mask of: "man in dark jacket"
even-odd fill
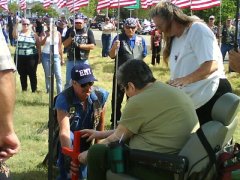
[[[129,18],[125,20],[124,25],[124,31],[120,35],[115,37],[112,43],[112,46],[109,52],[109,56],[113,59],[115,59],[115,68],[116,66],[116,60],[118,60],[118,67],[130,60],[135,59],[143,60],[146,57],[147,53],[147,49],[145,41],[141,36],[137,36],[135,33],[138,27],[137,26],[137,20],[133,18]],[[116,121],[119,121],[121,116],[121,106],[124,96],[124,91],[117,84],[117,98],[115,99],[115,73],[114,71],[113,81],[112,100],[111,104],[112,108],[111,120],[111,128],[114,128],[114,117],[115,101],[116,99]]]

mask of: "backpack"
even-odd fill
[[[95,129],[96,130],[99,123],[102,111],[102,107],[100,101],[98,100],[103,98],[103,96],[101,92],[100,92],[98,87],[94,86],[91,94],[94,93],[97,97],[97,99],[93,100],[93,129]],[[53,164],[56,165],[57,163],[59,152],[60,143],[59,134],[59,126],[57,118],[57,110],[54,109],[53,120],[54,120],[53,124]],[[70,127],[72,123],[73,123],[75,114],[75,108],[73,104],[73,92],[72,94],[73,89],[74,88],[70,87],[63,91],[64,95],[65,94],[68,104],[70,104],[69,115],[71,116],[69,117],[70,123]],[[43,165],[47,165],[48,163],[49,155],[49,151],[42,162]],[[56,100],[58,96],[58,95],[54,97],[54,105],[55,107]]]

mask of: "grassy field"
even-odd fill
[[[12,178],[18,180],[42,180],[47,179],[47,168],[42,166],[41,164],[48,150],[48,132],[47,128],[49,104],[49,99],[45,89],[45,83],[42,65],[40,64],[37,71],[38,81],[38,93],[31,93],[30,83],[27,92],[21,92],[21,87],[18,74],[16,74],[17,90],[17,96],[14,117],[14,122],[16,131],[21,142],[21,149],[20,153],[9,160],[8,164],[11,168]],[[110,107],[113,69],[113,60],[101,57],[101,48],[97,48],[90,53],[90,59],[89,61],[98,80],[96,84],[108,90],[110,94],[107,103],[106,123],[109,125],[111,106]],[[168,80],[168,69],[162,65],[151,67],[157,79],[164,82]],[[232,84],[235,92],[240,96],[240,80],[239,75],[235,73],[227,74],[227,75]],[[235,140],[239,141],[240,137],[239,126],[234,135]],[[65,65],[62,68],[62,78],[64,84],[65,82]],[[150,56],[149,54],[145,61],[150,65]],[[11,49],[12,53],[13,49]]]

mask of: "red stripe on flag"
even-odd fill
[[[220,0],[192,0],[191,9],[192,10],[202,10],[210,8],[216,6],[220,6],[220,2],[221,4]]]

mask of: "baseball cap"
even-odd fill
[[[98,80],[94,77],[91,67],[87,64],[82,64],[84,63],[76,65],[72,68],[71,73],[71,79],[76,81],[80,84],[84,84],[90,82],[96,81]]]
[[[81,14],[76,14],[75,17],[75,22],[79,22],[84,23],[84,16]]]
[[[208,18],[210,19],[214,19],[216,18],[212,15]]]
[[[124,23],[125,26],[134,27],[138,26],[137,25],[137,20],[133,18],[127,18]]]

